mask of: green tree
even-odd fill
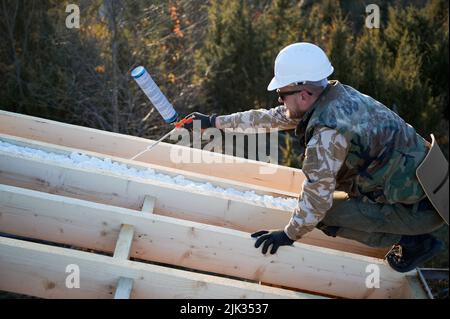
[[[385,103],[386,96],[385,93],[388,88],[386,85],[386,69],[387,71],[386,65],[389,64],[392,59],[381,38],[381,30],[373,29],[363,31],[363,34],[358,37],[355,46],[354,54],[352,56],[354,70],[353,71],[353,79],[349,79],[349,83],[361,91]]]
[[[285,133],[280,136],[284,137],[282,141],[281,152],[281,164],[285,166],[297,168],[301,168],[301,153],[297,147],[295,139],[288,133]]]
[[[448,57],[442,53],[448,52],[448,19],[440,18],[436,19],[429,15],[440,1],[435,1],[433,6],[422,8],[412,6],[402,9],[390,7],[388,25],[384,33],[384,37],[388,52],[394,57],[387,75],[386,84],[389,89],[386,93],[391,104],[395,103],[399,108],[400,114],[422,134],[428,135],[437,124],[445,111],[448,94],[444,86],[448,88]]]
[[[346,19],[342,18],[339,12],[333,19],[329,28],[329,36],[327,46],[327,53],[335,69],[332,77],[338,79],[342,82],[351,84],[353,77],[353,68],[354,61],[352,51],[353,53],[353,38],[351,34],[351,30]]]
[[[389,95],[389,102],[398,106],[400,115],[409,123],[415,127],[423,134],[429,129],[436,115],[436,110],[431,103],[430,96],[430,91],[427,80],[421,78],[422,56],[419,50],[418,41],[415,35],[405,32],[400,42],[392,69],[387,76],[388,86],[390,90]]]
[[[262,46],[259,39],[260,35],[255,32],[246,1],[240,0],[227,0],[223,1],[212,1],[209,11],[209,26],[204,45],[199,54],[200,62],[197,66],[203,80],[206,102],[214,109],[226,112],[248,109],[258,104],[259,97],[257,93],[260,89],[263,72],[263,61],[261,56]]]

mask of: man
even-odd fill
[[[391,267],[400,272],[407,272],[433,257],[442,249],[443,243],[429,234],[443,225],[444,220],[433,206],[440,206],[428,198],[416,174],[417,168],[424,160],[432,145],[416,133],[414,129],[396,114],[379,102],[347,85],[327,80],[334,70],[325,53],[318,46],[308,43],[295,43],[282,49],[275,60],[275,74],[267,90],[277,90],[279,101],[282,105],[268,110],[260,109],[220,116],[193,113],[194,119],[200,121],[202,129],[213,127],[221,129],[230,128],[274,128],[282,130],[295,129],[296,134],[305,146],[304,159],[302,169],[306,177],[297,206],[289,223],[284,229],[259,231],[251,235],[256,239],[255,247],[262,245],[262,254],[266,253],[271,245],[270,253],[275,254],[279,246],[291,244],[316,227],[328,235],[349,238],[374,247],[393,247],[386,257]],[[448,172],[443,186],[438,189],[441,200],[443,191],[447,199],[443,209],[448,221]],[[346,196],[338,195],[337,190],[345,192]]]

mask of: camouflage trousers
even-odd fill
[[[382,204],[370,202],[364,198],[350,198],[346,193],[340,192],[335,192],[332,208],[327,212],[325,216],[316,227],[328,235],[333,236],[342,237],[360,242],[372,247],[388,247],[398,243],[402,235],[415,235],[431,233],[441,227],[444,223],[443,219],[439,215],[432,206],[427,198],[415,204],[408,205],[402,204]]]

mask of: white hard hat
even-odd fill
[[[304,42],[292,44],[282,49],[276,57],[274,71],[275,75],[268,86],[268,91],[274,90],[296,82],[315,81],[323,80],[333,73],[334,69],[324,51],[316,45]]]

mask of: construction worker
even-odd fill
[[[352,239],[373,247],[392,247],[386,258],[391,267],[400,272],[407,272],[435,256],[443,247],[443,243],[429,234],[448,222],[448,163],[434,140],[431,144],[416,133],[415,129],[383,104],[349,86],[328,78],[334,70],[326,54],[317,45],[302,42],[289,45],[280,51],[275,61],[274,76],[268,87],[268,91],[277,90],[280,106],[268,110],[260,109],[219,116],[193,113],[194,120],[199,120],[202,130],[213,126],[220,129],[233,128],[275,128],[281,130],[293,129],[305,147],[302,170],[306,177],[298,203],[290,221],[284,229],[259,231],[251,235],[256,239],[255,247],[262,245],[262,254],[266,253],[271,245],[270,253],[274,254],[281,245],[291,245],[316,227],[329,236]],[[419,165],[425,168],[419,175]]]

